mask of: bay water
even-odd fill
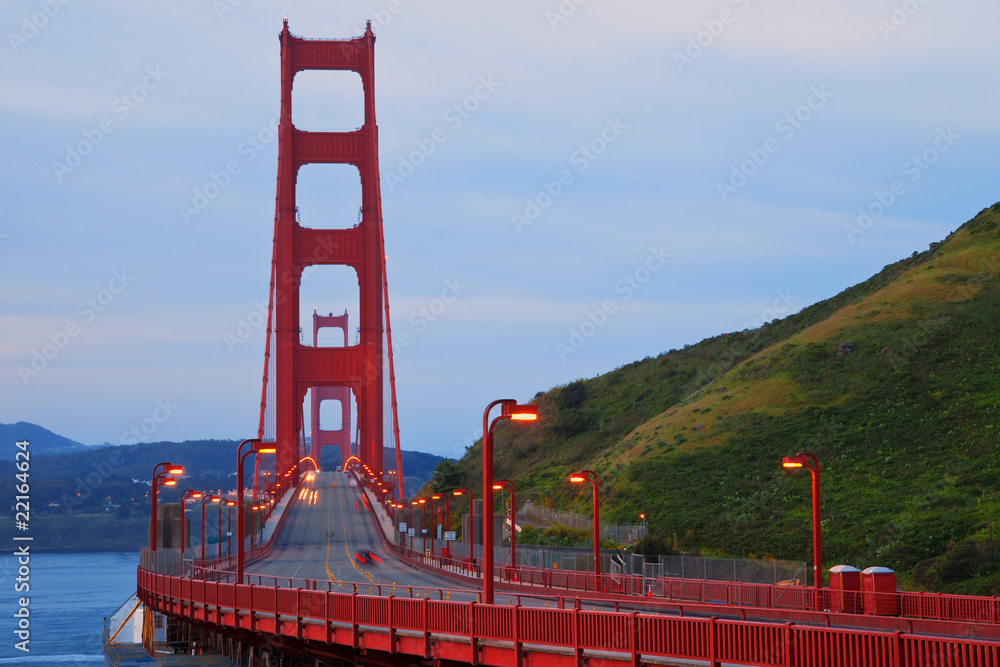
[[[26,667],[97,666],[105,665],[101,643],[104,617],[108,616],[136,590],[136,571],[139,561],[139,552],[87,553],[30,553],[29,591],[18,591],[19,565],[17,557],[8,551],[0,556],[0,665],[22,665]],[[15,647],[20,640],[15,633],[19,619],[14,616],[20,607],[19,598],[29,598],[30,628],[29,653]]]

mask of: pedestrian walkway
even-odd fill
[[[150,656],[144,647],[138,644],[121,644],[114,646],[114,654],[106,654],[107,662],[117,667],[150,667],[154,665],[161,665],[167,667],[179,666],[202,667],[238,667],[225,656],[214,654],[193,655],[178,653],[157,652],[155,658]]]
[[[278,502],[271,515],[265,523],[262,534],[261,540],[260,544],[266,544],[273,535],[282,515],[290,502],[293,494],[294,489],[289,489]]]
[[[392,518],[378,501],[376,496],[373,491],[359,484],[359,486],[365,494],[368,500],[370,506],[374,508],[376,517],[381,527],[390,541],[393,541],[395,526]]]

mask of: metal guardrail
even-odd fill
[[[320,582],[253,575],[258,583],[231,583],[232,573],[214,570],[217,581],[158,574],[138,569],[139,597],[153,610],[220,627],[290,637],[296,640],[418,656],[447,655],[452,661],[520,667],[527,658],[539,667],[557,667],[566,656],[524,645],[538,644],[570,651],[579,661],[585,650],[599,651],[608,663],[640,667],[644,657],[707,660],[712,665],[725,661],[769,667],[829,664],[916,667],[939,663],[959,666],[1000,665],[1000,642],[867,629],[813,626],[788,623],[607,612],[494,605],[438,599],[377,595],[388,591],[373,585],[368,596],[363,594],[365,584],[353,584],[350,592],[318,590]],[[677,580],[678,590],[656,590],[656,594],[702,599],[739,608],[763,603],[771,589],[782,588],[783,610],[831,604],[830,590],[769,585]],[[998,623],[999,599],[889,592],[899,602],[898,611],[971,622]],[[578,591],[590,587],[607,596],[609,574],[563,573]],[[434,557],[416,554],[391,543],[380,529],[382,543],[407,561],[434,562]],[[416,632],[415,639],[397,641],[392,638],[398,632]],[[508,573],[533,576],[524,568],[506,567]],[[451,570],[466,567],[460,563],[438,563]],[[538,591],[531,582],[518,581],[516,586]],[[490,649],[482,640],[510,645]],[[866,617],[874,628],[881,617]],[[540,583],[553,592],[551,579]],[[619,586],[627,586],[625,577],[618,575]],[[476,576],[482,571],[474,566],[468,573]],[[863,619],[857,615],[835,614],[847,618]],[[537,571],[541,577],[553,571]]]
[[[456,662],[517,667],[528,662],[539,667],[563,665],[567,655],[551,649],[561,649],[581,659],[585,651],[598,651],[606,663],[639,667],[650,658],[701,660],[713,665],[726,662],[774,667],[802,666],[820,664],[919,667],[934,663],[961,666],[1000,665],[1000,642],[914,635],[906,633],[708,618],[495,605],[439,600],[390,597],[203,581],[139,571],[138,584],[141,600],[154,610],[218,627],[284,637],[300,642],[365,648],[366,652],[419,656],[444,656]],[[501,646],[481,644],[485,639]]]

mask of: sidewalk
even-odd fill
[[[374,509],[376,517],[380,526],[385,533],[388,540],[392,542],[395,536],[393,519],[386,511],[377,500],[374,492],[360,484],[358,488],[361,488],[365,494],[369,504]]]
[[[270,540],[280,520],[292,497],[294,489],[289,489],[282,497],[275,507],[267,521],[265,523],[260,543],[265,544]]]

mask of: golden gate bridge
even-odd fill
[[[144,550],[137,580],[139,600],[148,617],[161,616],[177,636],[194,634],[236,664],[317,666],[350,663],[383,667],[491,665],[497,667],[607,667],[652,665],[867,666],[1000,666],[1000,599],[864,588],[859,574],[854,585],[825,588],[742,583],[601,572],[597,547],[591,572],[578,572],[494,562],[492,510],[492,429],[502,420],[536,416],[531,407],[504,400],[491,403],[484,416],[483,504],[477,529],[470,488],[451,492],[469,498],[467,557],[458,558],[431,538],[431,550],[408,548],[405,536],[424,533],[426,499],[406,499],[399,442],[380,190],[374,92],[374,37],[370,25],[362,36],[347,40],[305,39],[292,35],[286,20],[281,33],[281,100],[278,169],[265,358],[257,435],[237,451],[238,492],[237,552],[191,561],[172,552],[169,525],[153,525],[150,549]],[[364,96],[364,125],[351,132],[306,132],[292,125],[293,80],[305,70],[347,70],[360,75]],[[361,220],[351,228],[307,228],[297,220],[296,181],[299,168],[310,163],[354,165],[361,177]],[[313,314],[313,345],[301,343],[299,289],[304,268],[316,265],[348,265],[356,271],[360,292],[359,335],[350,346],[347,316]],[[349,411],[345,410],[340,429],[323,432],[318,425],[317,401],[332,399],[344,406],[352,395],[357,403],[356,448],[352,448]],[[317,472],[320,451],[325,444],[339,448],[344,471]],[[273,453],[275,480],[264,485],[271,499],[259,502],[261,459]],[[316,331],[325,327],[343,329],[343,346],[320,347]],[[251,455],[256,463],[250,506],[243,488],[243,463]],[[311,389],[312,440],[307,452],[304,434],[304,402]],[[594,483],[596,532],[598,482],[583,471],[574,480]],[[394,466],[384,466],[385,443],[395,450]],[[115,652],[114,636],[106,636],[109,657]],[[836,581],[843,585],[850,572],[836,571]],[[245,529],[261,537],[246,544]],[[491,410],[498,405],[501,413],[490,422]],[[387,397],[392,417],[385,426]],[[472,543],[478,529],[483,547]],[[256,513],[271,517],[262,525]]]

